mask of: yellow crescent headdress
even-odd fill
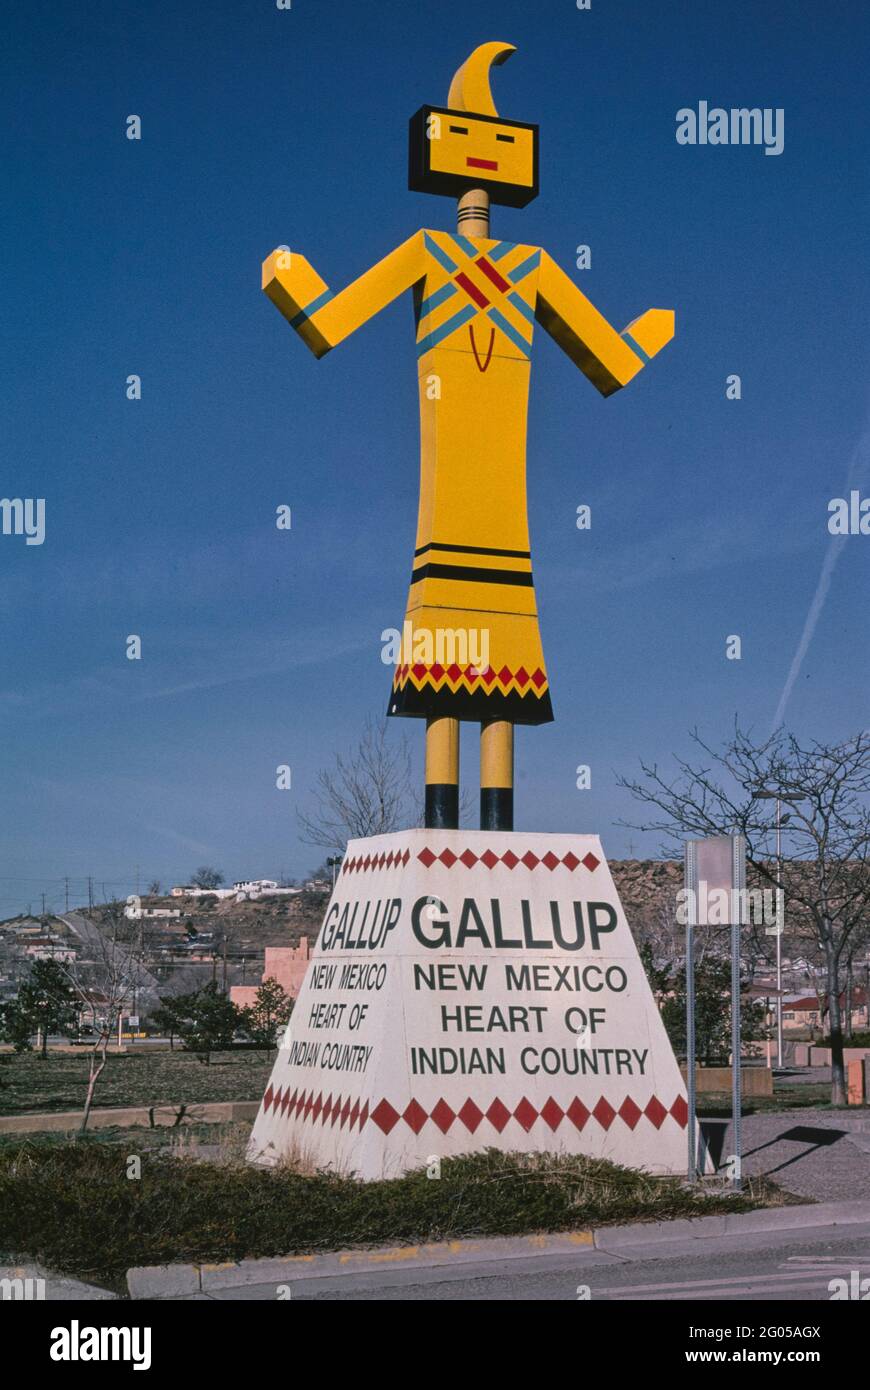
[[[479,45],[457,71],[451,83],[448,98],[448,107],[453,110],[479,114],[494,117],[498,115],[490,89],[490,70],[493,65],[502,65],[516,50],[515,45],[494,41]]]
[[[538,126],[505,120],[498,115],[490,87],[491,67],[504,63],[516,50],[513,45],[498,40],[478,45],[457,71],[450,85],[447,107],[423,106],[410,121],[409,187],[413,190],[461,197],[471,189],[485,189],[491,202],[522,208],[538,194]],[[465,118],[460,122],[449,119],[461,114]]]

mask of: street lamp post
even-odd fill
[[[782,817],[781,808],[783,801],[800,801],[806,799],[803,793],[780,792],[749,787],[758,799],[775,800],[776,810],[777,907],[784,902],[782,895],[782,849],[781,830],[782,824],[789,819],[788,815]],[[781,1069],[784,1065],[782,983],[782,939],[784,924],[784,904],[783,912],[776,931],[776,987],[777,991],[776,1008],[777,1030],[777,1066]]]

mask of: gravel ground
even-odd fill
[[[819,1201],[849,1200],[864,1197],[870,1200],[870,1133],[870,1110],[863,1108],[855,1113],[814,1109],[793,1109],[786,1112],[749,1115],[743,1119],[742,1136],[744,1171],[747,1175],[765,1175],[790,1192]],[[730,1123],[704,1120],[704,1129],[711,1137],[712,1152],[719,1163],[732,1151]],[[862,1117],[867,1128],[855,1134],[865,1147],[859,1147],[851,1140],[849,1129],[857,1130]]]

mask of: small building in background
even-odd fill
[[[310,954],[308,937],[302,937],[298,947],[266,947],[263,980],[271,978],[275,979],[288,996],[294,999],[298,996],[308,965]],[[259,985],[237,985],[230,988],[230,1000],[239,1007],[253,1006]]]

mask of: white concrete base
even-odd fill
[[[453,1155],[494,1147],[507,1151],[587,1154],[658,1174],[686,1172],[686,1090],[596,836],[413,830],[351,842],[252,1133],[249,1158],[268,1165],[289,1154],[312,1166],[373,1179],[396,1176]]]

